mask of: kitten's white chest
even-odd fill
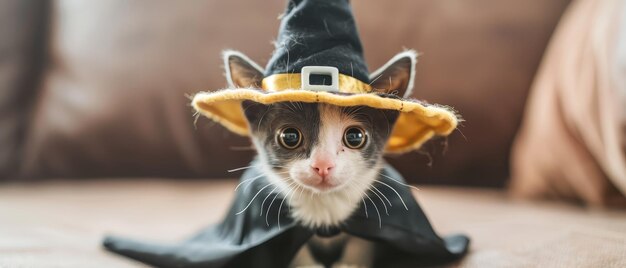
[[[358,206],[361,199],[361,194],[351,191],[347,190],[340,190],[330,193],[308,193],[304,192],[300,195],[288,200],[290,201],[291,211],[291,216],[305,226],[315,228],[325,226],[334,226],[338,225],[349,217]]]

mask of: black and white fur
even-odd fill
[[[377,178],[384,162],[383,155],[385,145],[399,113],[398,111],[376,109],[364,106],[342,107],[320,103],[284,102],[265,105],[251,101],[244,101],[242,105],[251,130],[251,139],[258,153],[259,162],[268,179],[286,198],[292,217],[306,227],[317,228],[339,225],[351,215],[362,201],[366,193],[373,190],[372,184]],[[308,248],[302,248],[292,266],[299,267],[320,265],[320,254],[339,250],[340,255],[335,263],[352,267],[368,267],[372,259],[362,258],[371,255],[361,252],[371,248],[371,244],[363,240],[340,235],[334,238],[313,238]],[[381,68],[372,73],[370,79],[372,87],[378,92],[395,94],[402,97],[409,97],[412,89],[416,56],[415,51],[405,51],[395,56]],[[263,77],[263,69],[240,52],[226,51],[224,55],[227,79],[230,87],[242,87],[259,88]],[[276,140],[277,131],[285,126],[294,126],[301,130],[303,138],[302,145],[295,149],[285,149]],[[341,142],[346,128],[358,126],[367,132],[367,143],[360,149],[350,149]],[[332,164],[332,168],[324,179],[324,186],[319,186],[320,177],[313,167],[315,161],[325,161]]]

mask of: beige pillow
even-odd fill
[[[625,7],[622,0],[581,0],[573,3],[565,14],[549,47],[529,97],[523,124],[513,149],[511,191],[515,196],[536,198],[541,197],[567,198],[596,206],[626,206],[626,102],[625,73],[626,37]]]

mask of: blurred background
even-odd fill
[[[248,141],[203,118],[194,126],[188,97],[199,91],[222,89],[226,86],[221,58],[222,49],[235,49],[241,51],[263,66],[270,57],[279,22],[277,17],[284,9],[284,1],[193,1],[173,5],[169,2],[117,1],[104,2],[3,0],[1,10],[1,103],[0,172],[6,179],[122,177],[218,178],[227,176],[226,169],[245,166],[253,155]],[[423,55],[419,57],[414,98],[449,105],[457,109],[466,121],[452,136],[426,144],[421,152],[388,158],[411,182],[503,187],[510,173],[509,157],[513,140],[520,124],[527,94],[552,33],[569,0],[496,1],[354,1],[353,6],[370,70],[378,68],[402,49],[415,49]]]
[[[18,251],[32,231],[17,227],[42,220],[23,215],[46,215],[44,220],[90,233],[94,246],[104,230],[144,231],[146,235],[189,231],[188,222],[165,222],[147,227],[140,223],[143,216],[158,222],[161,210],[174,213],[178,209],[158,207],[180,202],[200,212],[207,205],[195,205],[200,192],[223,210],[231,199],[220,190],[230,189],[237,175],[225,171],[247,165],[254,155],[247,138],[240,137],[203,117],[195,122],[189,98],[196,92],[223,89],[226,85],[220,51],[227,49],[239,50],[264,67],[271,54],[285,1],[162,1],[0,0],[0,182],[0,217],[9,215],[0,226],[0,237],[13,235],[14,242],[0,242],[0,254]],[[417,152],[387,158],[409,182],[422,185],[457,186],[456,191],[421,191],[435,202],[425,205],[439,228],[468,231],[476,240],[475,248],[501,248],[501,244],[482,241],[486,236],[498,241],[512,229],[521,230],[516,245],[523,244],[524,237],[533,234],[554,238],[563,228],[551,225],[567,217],[561,208],[541,214],[541,209],[509,206],[510,197],[529,199],[555,199],[594,208],[603,207],[622,208],[607,217],[579,210],[570,220],[609,231],[617,246],[605,248],[607,255],[624,254],[626,191],[626,4],[621,0],[469,0],[424,0],[356,1],[352,4],[370,70],[375,70],[403,49],[416,49],[421,55],[418,60],[414,98],[455,107],[465,120],[451,136],[432,140]],[[567,233],[568,245],[583,244],[571,254],[585,254],[584,245],[606,245],[604,238],[596,241]],[[140,197],[155,203],[149,212],[117,210],[137,202]],[[59,217],[68,217],[70,211],[77,221],[93,219],[76,226]],[[196,226],[219,219],[221,209]],[[191,210],[180,219],[205,215]],[[479,255],[478,267],[493,258]],[[536,253],[559,247],[547,243]],[[60,237],[53,228],[43,236]],[[55,216],[43,211],[68,210]],[[510,221],[488,215],[508,215]],[[59,180],[62,186],[43,187]],[[529,220],[543,218],[542,224]],[[480,196],[498,196],[485,200]],[[131,217],[135,222],[122,221]]]

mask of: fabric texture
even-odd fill
[[[316,233],[328,233],[327,229],[313,230],[301,226],[290,217],[288,205],[284,204],[285,198],[281,193],[274,192],[270,184],[258,168],[250,168],[241,176],[241,182],[255,178],[249,185],[241,188],[224,220],[220,223],[205,229],[192,238],[179,244],[165,245],[142,242],[116,237],[107,237],[104,242],[105,248],[122,255],[159,267],[287,267],[299,249]],[[339,227],[340,231],[375,242],[380,246],[393,249],[376,255],[374,267],[388,267],[390,261],[403,264],[403,268],[421,264],[442,264],[453,261],[463,256],[468,251],[469,239],[463,235],[456,235],[440,238],[434,231],[423,212],[412,196],[410,188],[401,186],[395,187],[397,195],[393,189],[381,187],[380,192],[391,200],[388,208],[383,199],[377,200],[373,198],[369,206],[361,204],[355,211],[352,216]],[[389,185],[399,185],[393,178],[404,184],[401,175],[387,165],[378,180]],[[387,210],[388,217],[381,211],[384,206]],[[259,166],[254,161],[250,166]]]
[[[517,139],[512,162],[513,168],[511,191],[515,196],[535,198],[564,198],[595,206],[626,206],[626,19],[626,6],[623,1],[611,0],[604,1],[580,0],[573,4],[564,17],[552,41],[530,95],[523,126]]]
[[[265,76],[283,73],[300,73],[302,68],[306,66],[333,66],[338,68],[340,73],[351,76],[361,81],[369,83],[369,72],[363,54],[363,50],[350,4],[348,0],[289,0],[287,8],[282,15],[280,28],[275,50],[265,69]]]

